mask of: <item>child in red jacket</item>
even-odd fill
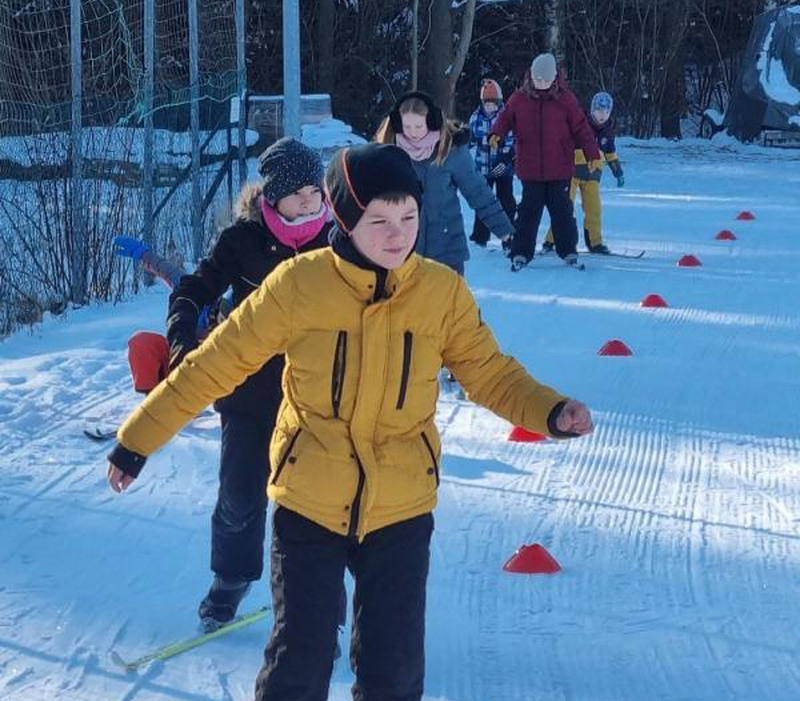
[[[576,146],[584,149],[591,172],[603,166],[596,140],[574,94],[556,81],[556,61],[552,54],[546,53],[536,57],[520,88],[514,92],[491,129],[490,143],[495,149],[510,130],[515,133],[515,170],[523,185],[522,199],[519,206],[516,230],[510,254],[513,272],[520,269],[533,259],[537,232],[543,210],[547,206],[553,228],[557,253],[567,264],[576,265],[578,261],[576,248],[578,235],[570,193],[570,183],[574,173],[574,151]]]

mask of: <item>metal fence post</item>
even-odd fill
[[[199,112],[200,102],[198,26],[197,0],[188,0],[189,39],[190,83],[190,111],[191,133],[192,166],[191,170],[192,192],[191,214],[192,228],[193,263],[199,261],[202,254],[202,244],[203,234],[201,224],[201,215],[202,199],[200,189],[200,154],[199,131]]]
[[[143,181],[142,185],[144,202],[143,227],[143,240],[149,247],[154,248],[153,191],[153,148],[154,144],[153,121],[155,41],[155,25],[154,0],[144,0],[144,53],[145,73],[144,96],[144,128],[143,151]],[[143,278],[146,285],[152,285],[154,281],[153,275],[145,273]]]
[[[246,151],[247,147],[246,140],[247,102],[246,98],[247,86],[246,59],[246,39],[245,6],[244,0],[236,0],[235,11],[236,15],[237,69],[237,91],[239,98],[238,123],[238,167],[239,189],[244,185],[247,179]]]
[[[299,0],[283,0],[283,80],[284,84],[283,105],[283,130],[284,136],[291,136],[299,139],[301,135],[300,122],[300,97],[301,91],[300,58],[299,7]]]
[[[82,55],[81,48],[82,36],[80,0],[70,0],[71,79],[72,97],[71,120],[72,180],[71,189],[71,198],[72,246],[70,291],[71,301],[75,304],[84,304],[86,297],[86,283],[84,266],[86,241],[85,236],[84,204],[82,174],[82,160],[83,156],[82,143]]]

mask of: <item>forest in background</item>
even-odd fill
[[[303,92],[330,93],[335,115],[369,137],[398,95],[415,86],[432,93],[454,118],[466,119],[476,105],[481,78],[490,77],[498,81],[508,97],[537,53],[550,49],[560,58],[571,87],[585,103],[595,91],[606,90],[614,96],[618,132],[642,138],[695,136],[702,111],[710,107],[722,111],[732,91],[754,17],[765,10],[797,2],[767,2],[760,0],[561,0],[480,2],[473,0],[318,0],[301,2],[301,51]],[[257,94],[282,93],[281,0],[247,0],[247,57],[249,89]]]

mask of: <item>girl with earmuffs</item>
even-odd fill
[[[459,192],[490,231],[509,244],[513,233],[513,226],[496,196],[476,169],[469,147],[469,130],[444,117],[443,112],[427,93],[416,91],[402,94],[375,134],[375,141],[384,144],[395,144],[409,155],[425,194],[424,204],[421,214],[416,250],[419,254],[445,264],[463,276],[465,261],[470,258],[459,198]]]

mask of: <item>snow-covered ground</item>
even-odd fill
[[[800,696],[800,371],[800,153],[714,143],[619,140],[628,187],[604,189],[606,241],[615,250],[648,251],[641,261],[584,256],[589,270],[576,273],[549,256],[514,275],[498,251],[476,250],[467,277],[502,346],[522,360],[536,377],[590,404],[598,429],[591,437],[568,442],[508,443],[509,425],[468,402],[443,395],[438,413],[445,451],[429,588],[427,701],[796,701]],[[269,620],[127,677],[108,660],[111,649],[130,659],[195,631],[195,607],[208,585],[209,518],[215,497],[219,435],[216,416],[196,421],[150,461],[131,491],[117,498],[105,487],[105,447],[85,440],[82,427],[117,423],[137,402],[127,373],[126,339],[136,328],[162,329],[167,291],[157,287],[124,304],[80,310],[0,343],[0,698],[15,701],[250,700]],[[521,544],[543,544],[564,566],[560,574],[532,576],[506,573],[501,565]],[[351,674],[344,659],[336,667],[330,699],[347,700]],[[599,357],[596,350],[612,337],[629,344],[633,357]],[[650,292],[664,296],[669,309],[642,309],[638,302]],[[245,610],[269,602],[264,580],[246,600]],[[689,252],[701,258],[702,268],[678,268],[675,261]],[[717,241],[713,236],[723,227],[735,231],[737,241]],[[755,212],[754,222],[733,220],[742,208]]]

